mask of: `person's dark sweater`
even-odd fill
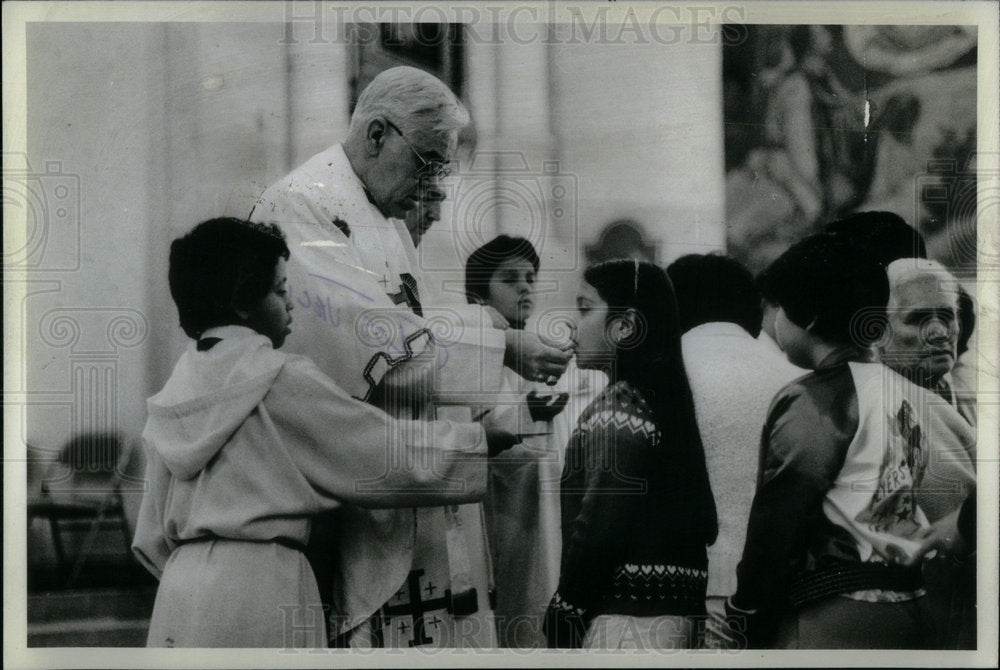
[[[550,605],[546,624],[550,647],[578,646],[588,621],[600,614],[618,614],[638,616],[703,614],[707,580],[706,546],[715,530],[703,528],[704,510],[698,510],[696,478],[686,466],[684,451],[657,427],[654,415],[641,394],[621,380],[607,388],[582,414],[568,445],[561,486],[561,508],[563,545],[559,588]]]

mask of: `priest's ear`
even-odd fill
[[[386,139],[389,128],[387,123],[384,119],[376,118],[370,121],[366,129],[365,140],[365,145],[366,153],[370,156],[378,156]]]

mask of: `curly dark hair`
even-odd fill
[[[189,337],[196,339],[207,329],[218,326],[242,323],[235,310],[249,308],[264,298],[273,284],[279,258],[289,259],[290,254],[284,234],[276,224],[253,223],[234,218],[225,217],[206,220],[171,244],[168,276],[171,295],[178,309],[181,327]]]

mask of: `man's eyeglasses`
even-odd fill
[[[400,129],[393,123],[387,119],[385,119],[386,124],[398,134],[420,161],[421,165],[417,172],[417,176],[423,178],[433,177],[437,179],[441,179],[449,175],[451,171],[446,162],[438,160],[427,161],[407,139]]]

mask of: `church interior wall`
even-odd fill
[[[79,183],[79,266],[71,271],[40,271],[26,303],[26,323],[50,328],[50,333],[25,332],[25,363],[32,400],[26,404],[26,440],[51,454],[76,431],[110,429],[137,438],[145,419],[144,399],[160,388],[185,343],[166,282],[168,243],[199,221],[218,215],[247,216],[255,195],[296,165],[343,137],[349,121],[349,46],[341,41],[284,43],[281,24],[112,23],[46,24],[32,26],[28,35],[29,94],[28,162],[35,172],[54,160]],[[708,91],[721,87],[719,45],[617,47],[551,44],[540,38],[532,44],[481,44],[468,47],[465,97],[476,125],[478,154],[488,155],[475,171],[467,153],[453,176],[451,199],[423,246],[421,263],[448,300],[461,300],[461,264],[474,246],[501,232],[527,235],[542,248],[544,270],[540,310],[570,303],[583,262],[582,251],[612,219],[631,218],[641,223],[661,263],[687,251],[719,248],[722,240],[723,180],[720,96]],[[543,192],[541,205],[516,197],[525,188]],[[78,340],[67,341],[61,333],[68,318],[80,332]],[[569,192],[557,199],[550,190],[561,183]],[[70,308],[61,322],[45,315]],[[552,211],[564,204],[562,221],[553,221]],[[85,382],[98,391],[82,392]]]

